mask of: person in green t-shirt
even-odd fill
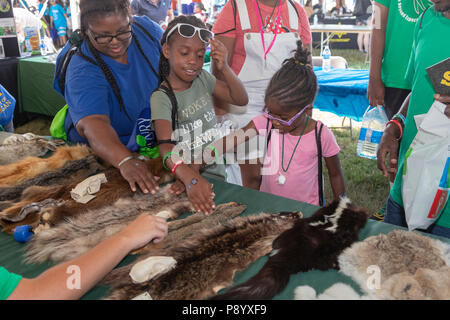
[[[411,93],[404,102],[399,112],[406,118],[402,136],[400,136],[400,128],[394,123],[389,124],[384,131],[377,154],[378,166],[386,177],[390,174],[395,174],[395,180],[388,199],[384,222],[406,226],[405,213],[403,208],[402,193],[402,174],[405,155],[418,131],[414,120],[414,116],[427,113],[435,100],[447,104],[445,115],[450,118],[450,96],[436,95],[425,69],[450,57],[450,47],[448,43],[448,36],[450,32],[450,0],[433,0],[434,6],[424,11],[415,26],[412,49],[405,79],[411,84]],[[437,221],[424,231],[442,236],[450,237],[450,205],[447,204]],[[385,162],[387,154],[389,154],[389,162]]]
[[[164,218],[145,214],[141,214],[138,218],[121,231],[113,235],[86,253],[75,259],[61,263],[47,270],[37,277],[32,279],[27,279],[19,275],[8,272],[5,268],[0,267],[0,300],[60,300],[79,299],[101,280],[130,252],[142,247],[151,241],[157,243],[164,239],[168,231],[168,225]]]
[[[373,19],[373,27],[371,35],[371,51],[369,81],[367,95],[369,102],[371,106],[383,105],[389,120],[393,115],[397,113],[402,103],[410,92],[410,86],[404,78],[413,40],[413,36],[414,26],[419,16],[425,9],[431,5],[430,0],[374,0]]]

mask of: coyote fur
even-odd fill
[[[26,180],[34,177],[44,172],[53,171],[61,167],[68,161],[82,159],[93,153],[86,145],[78,145],[76,146],[64,146],[57,148],[54,154],[50,158],[29,157],[12,164],[0,166],[0,186],[10,186],[18,184]]]

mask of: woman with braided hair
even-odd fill
[[[70,60],[65,73],[65,86],[59,86],[55,76],[54,89],[62,91],[68,106],[68,110],[64,126],[68,141],[89,144],[96,154],[119,169],[123,177],[129,182],[131,189],[136,192],[137,184],[144,193],[155,192],[157,188],[156,180],[141,160],[135,158],[126,146],[140,112],[145,108],[149,108],[150,95],[158,85],[158,75],[157,71],[160,52],[160,41],[163,30],[147,17],[130,17],[128,0],[80,0],[81,45]],[[62,57],[70,48],[69,43],[58,57]]]

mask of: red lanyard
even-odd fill
[[[260,14],[258,14],[258,20],[260,31],[262,42],[264,53],[264,59],[266,60],[267,55],[271,49],[276,39],[279,29],[281,13],[282,0],[280,0],[280,3],[278,9],[276,25],[275,31],[275,35],[266,52],[264,37],[262,22],[262,18]],[[257,10],[258,5],[257,4],[257,0],[254,0],[255,7]]]

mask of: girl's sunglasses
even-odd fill
[[[275,121],[276,121],[285,126],[291,126],[294,121],[311,105],[307,105],[289,120],[288,121],[272,116],[268,111],[267,107],[265,106],[262,111],[264,116],[269,119]]]
[[[167,42],[170,35],[176,30],[177,30],[180,35],[186,38],[191,38],[196,34],[194,33],[198,32],[199,37],[203,42],[208,43],[209,39],[213,38],[214,34],[214,33],[207,29],[203,28],[196,27],[190,24],[182,23],[178,23],[177,25],[170,30],[167,34],[166,38],[166,42]]]

